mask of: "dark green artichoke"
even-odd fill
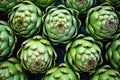
[[[66,52],[64,61],[68,63],[74,70],[80,72],[80,73],[84,72],[88,72],[96,68],[98,65],[102,63],[102,59],[101,52],[102,45],[101,42],[95,41],[94,38],[87,36],[86,37],[84,36],[85,35],[79,34],[75,39],[67,44],[66,48]]]
[[[107,61],[109,61],[115,69],[119,70],[120,68],[120,34],[116,35],[116,37],[112,40],[114,41],[112,41],[107,44],[106,57]]]
[[[86,13],[88,9],[89,9],[95,4],[96,0],[62,0],[62,3],[67,7],[72,8],[78,10],[80,14]]]
[[[0,0],[0,14],[4,14],[3,15],[9,12],[10,12],[10,11],[14,6],[18,4],[22,1],[24,0]]]
[[[50,67],[55,65],[56,55],[56,53],[49,41],[41,36],[37,35],[32,38],[30,38],[26,40],[23,42],[21,47],[17,54],[21,61],[21,66],[22,64],[23,68],[31,72],[32,73],[40,73],[44,72],[50,68]]]
[[[97,6],[95,7],[90,9],[87,14],[86,23],[86,32],[93,37],[98,40],[104,40],[108,39],[113,38],[115,33],[117,32],[119,25],[119,20],[117,15],[116,12],[112,6],[104,5],[99,5],[101,6]]]
[[[112,69],[109,65],[105,65],[101,67],[94,72],[91,77],[90,80],[120,80],[120,73],[116,70]]]
[[[78,11],[73,9],[67,8],[65,6],[61,5],[57,6],[51,6],[47,7],[46,12],[46,13],[43,18],[44,20],[43,35],[47,37],[55,44],[63,43],[63,44],[68,42],[77,35],[78,31],[79,26],[80,28],[81,23],[79,19],[78,18]]]
[[[56,4],[58,0],[31,0],[33,3],[42,8],[45,8],[49,6],[54,5]]]
[[[15,48],[15,47],[17,40],[16,36],[13,34],[13,32],[10,27],[9,24],[4,21],[0,21],[0,60],[1,60],[12,55]]]
[[[0,64],[0,80],[28,80],[28,78],[25,72],[20,64],[20,61],[16,58],[12,58],[14,57],[8,59],[4,61],[1,61]]]
[[[47,71],[45,75],[42,79],[43,80],[79,80],[80,76],[79,74],[74,72],[67,64],[63,63],[62,62],[59,66],[51,68],[51,69]]]
[[[9,20],[12,30],[13,28],[14,33],[22,37],[26,37],[27,38],[32,36],[36,34],[40,31],[42,26],[41,27],[42,17],[43,13],[42,12],[38,7],[31,2],[29,1],[23,1],[23,2],[19,4],[14,7],[13,8],[10,14],[10,16]]]
[[[109,2],[107,3],[109,3],[116,8],[120,8],[120,0],[98,0],[103,3]]]

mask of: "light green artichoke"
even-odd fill
[[[0,0],[0,14],[4,14],[3,15],[7,13],[16,5],[22,1],[24,0]]]
[[[94,72],[91,77],[90,80],[120,80],[120,73],[116,70],[112,69],[109,65],[105,65],[101,67]]]
[[[78,10],[80,14],[86,13],[88,9],[89,9],[95,4],[96,0],[62,0],[62,3],[67,7],[72,8]]]
[[[32,36],[36,34],[40,31],[42,26],[41,27],[42,17],[43,13],[42,12],[38,7],[31,2],[29,1],[23,1],[23,2],[19,4],[14,7],[13,8],[10,14],[10,16],[9,20],[12,30],[13,28],[14,33],[20,36],[20,37],[24,37],[27,38]]]
[[[106,57],[107,61],[109,61],[115,69],[119,70],[120,68],[120,34],[119,34],[112,40],[114,41],[112,41],[107,44]]]
[[[84,35],[80,34],[75,38],[75,39],[67,44],[66,48],[66,52],[64,60],[66,62],[76,71],[80,72],[80,73],[84,72],[88,72],[94,69],[100,64],[102,63],[102,59],[101,52],[102,45],[101,42],[95,41],[94,38],[87,36],[85,37]]]
[[[62,62],[59,66],[51,68],[51,69],[47,71],[45,75],[42,79],[43,80],[79,80],[80,76],[79,74],[74,72],[67,64],[63,63]]]
[[[8,59],[4,61],[1,61],[0,64],[0,80],[28,80],[28,78],[25,72],[20,64],[20,61],[16,58],[12,58],[14,57]]]
[[[4,21],[0,21],[0,60],[1,60],[12,55],[15,48],[16,42],[17,44],[17,39],[15,35],[14,36],[13,32],[10,27],[9,24]]]
[[[42,37],[42,36],[37,35],[32,38],[30,38],[26,40],[23,42],[21,47],[17,54],[21,61],[21,65],[22,65],[24,69],[30,71],[32,73],[40,73],[44,72],[50,68],[52,66],[54,66],[56,58],[56,53],[54,49],[48,40]]]
[[[111,6],[103,5],[99,5],[101,6],[97,6],[95,7],[90,9],[87,14],[86,23],[86,32],[93,37],[98,40],[104,40],[108,39],[113,38],[114,35],[117,31],[119,26],[119,22],[118,17],[113,7]]]
[[[120,0],[98,0],[103,3],[109,2],[107,3],[109,3],[116,8],[120,8]]]
[[[45,8],[49,6],[54,5],[56,4],[58,0],[31,0],[33,3],[42,8]]]
[[[61,5],[57,6],[51,6],[47,7],[46,12],[46,13],[43,18],[44,20],[43,35],[49,38],[53,43],[54,44],[56,44],[63,43],[63,44],[68,42],[77,35],[78,31],[79,26],[80,28],[81,23],[79,19],[78,18],[78,11],[73,9],[67,8],[65,6]]]

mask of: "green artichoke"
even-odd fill
[[[0,64],[0,80],[28,80],[28,78],[25,72],[20,64],[20,61],[16,58],[13,57],[8,59],[4,61],[1,61]]]
[[[10,27],[9,24],[4,21],[0,21],[0,60],[1,60],[12,55],[15,48],[16,42],[17,44],[17,39],[15,35],[14,36],[13,32]]]
[[[44,23],[43,21],[44,25],[43,30],[43,35],[47,37],[48,38],[54,43],[52,44],[56,44],[63,43],[63,44],[68,42],[77,35],[78,31],[79,26],[80,28],[81,23],[79,19],[78,18],[78,11],[73,9],[67,8],[65,6],[61,5],[57,6],[58,7],[54,6],[50,6],[48,8],[47,6],[46,13],[43,18],[44,20],[43,19]]]
[[[117,32],[119,25],[119,20],[117,14],[112,6],[104,5],[99,5],[101,6],[97,6],[95,7],[90,9],[87,14],[86,23],[86,32],[93,37],[98,40],[104,40],[108,39],[113,38],[115,33]]]
[[[62,0],[62,3],[67,7],[72,8],[78,10],[80,14],[86,13],[88,10],[89,9],[95,4],[96,0]]]
[[[32,73],[40,73],[44,72],[50,68],[52,66],[54,66],[56,58],[56,53],[54,49],[48,40],[42,37],[42,36],[37,35],[32,38],[30,38],[26,40],[23,42],[21,47],[17,54],[19,59],[21,60],[21,64],[25,70],[27,70],[31,72]]]
[[[94,38],[87,36],[85,37],[84,35],[80,34],[75,38],[75,40],[68,43],[66,47],[66,52],[64,60],[66,62],[76,71],[81,73],[84,72],[88,72],[96,68],[97,66],[98,65],[102,63],[102,59],[101,52],[102,45],[101,42],[95,41]]]
[[[4,14],[3,15],[9,12],[14,6],[18,4],[22,1],[24,0],[0,0],[0,14]]]
[[[103,3],[109,2],[107,3],[109,3],[116,8],[120,8],[120,0],[98,0]]]
[[[35,5],[31,2],[29,1],[23,1],[23,2],[19,4],[14,7],[13,8],[10,14],[10,16],[9,20],[12,30],[13,28],[14,33],[20,36],[20,37],[24,37],[27,38],[32,36],[38,33],[41,29],[42,16],[43,14],[41,10]]]
[[[31,0],[33,3],[42,8],[45,8],[49,6],[54,5],[56,4],[58,0]]]
[[[97,71],[93,73],[90,79],[91,80],[120,80],[120,73],[116,70],[112,69],[109,65],[105,65],[103,66],[96,70]]]
[[[115,69],[119,70],[120,68],[120,34],[119,34],[116,36],[117,37],[112,40],[114,41],[109,42],[107,46],[106,57],[107,61],[109,61]]]
[[[43,80],[79,80],[80,76],[79,74],[74,72],[67,64],[63,63],[62,62],[59,66],[51,68],[51,69],[47,71],[45,75],[42,79]]]

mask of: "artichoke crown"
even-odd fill
[[[113,69],[108,65],[105,65],[96,70],[96,72],[92,74],[90,80],[109,80],[107,79],[112,80],[120,80],[120,75],[118,71]]]
[[[56,53],[49,41],[44,38],[41,36],[37,36],[39,35],[35,36],[32,38],[30,38],[23,42],[23,43],[20,49],[17,54],[21,61],[21,63],[24,68],[25,69],[31,72],[32,73],[40,73],[44,72],[52,66],[55,65],[56,55]]]
[[[16,36],[14,35],[12,30],[9,25],[9,24],[4,21],[0,21],[0,60],[1,60],[12,55],[16,44],[17,40]]]
[[[86,38],[85,36],[80,34],[80,35],[77,36],[74,41],[71,41],[71,42],[67,44],[66,49],[65,60],[64,58],[65,62],[66,62],[70,64],[75,71],[84,72],[88,72],[96,68],[96,66],[102,63],[101,50],[102,46],[101,42],[95,41],[94,38],[87,36]]]
[[[69,41],[77,35],[78,29],[79,28],[81,24],[79,19],[78,18],[78,11],[73,9],[67,8],[65,6],[61,5],[57,6],[58,7],[54,6],[51,6],[47,7],[46,12],[46,13],[43,18],[44,20],[43,35],[49,38],[54,44],[65,43],[69,42]]]
[[[114,34],[117,32],[119,25],[119,20],[117,15],[113,7],[111,6],[109,6],[105,4],[105,5],[96,6],[96,7],[90,9],[87,14],[86,23],[86,30],[88,34],[92,36],[96,39],[99,40],[103,40],[111,38],[113,38]]]
[[[62,62],[59,66],[55,67],[54,67],[46,72],[46,73],[42,80],[79,80],[80,77],[78,73],[73,72],[73,71],[67,64],[63,63]]]
[[[120,34],[117,34],[115,38],[110,42],[106,45],[106,57],[107,61],[109,61],[115,69],[119,70],[120,66],[120,59],[119,61],[120,55]]]
[[[9,58],[7,60],[3,61],[0,62],[0,80],[28,80],[28,78],[26,74],[25,73],[25,72],[20,64],[20,61],[16,58],[13,57]]]
[[[10,24],[12,29],[13,29],[14,33],[20,36],[21,37],[27,37],[27,38],[32,36],[38,33],[41,29],[42,16],[43,14],[41,10],[35,5],[31,2],[29,1],[23,1],[23,2],[13,7],[12,11],[11,12],[9,18],[10,16],[9,21]]]

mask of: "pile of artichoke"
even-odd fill
[[[120,23],[120,0],[0,0],[0,80],[120,80]]]

